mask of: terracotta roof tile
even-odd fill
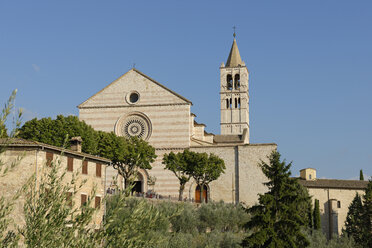
[[[367,187],[368,181],[352,180],[348,180],[328,179],[324,179],[306,180],[300,179],[299,182],[302,185],[308,188],[325,188],[346,189],[364,189]]]
[[[110,161],[109,159],[85,153],[73,151],[68,149],[63,149],[65,148],[50,145],[35,141],[17,138],[7,139],[9,138],[1,138],[0,141],[0,146],[5,146],[10,148],[23,147],[24,147],[45,148],[60,152],[63,152],[68,154],[72,154],[80,157],[84,157],[92,159],[101,161],[102,162],[109,163]]]

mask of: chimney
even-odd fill
[[[71,145],[70,149],[73,151],[80,152],[82,152],[82,138],[79,136],[75,137],[72,137],[70,141],[70,145]]]

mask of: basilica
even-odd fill
[[[120,136],[137,136],[147,141],[155,148],[158,156],[151,170],[140,171],[138,177],[138,191],[145,192],[149,189],[149,178],[156,178],[156,183],[150,188],[159,194],[167,196],[177,196],[179,187],[178,179],[171,172],[164,170],[162,163],[163,154],[171,152],[179,152],[185,149],[189,149],[198,152],[214,153],[225,161],[226,168],[225,172],[218,180],[211,183],[206,190],[205,199],[222,200],[226,202],[244,202],[250,205],[257,201],[257,193],[262,193],[266,190],[262,183],[265,179],[261,171],[257,165],[261,160],[265,160],[270,153],[276,149],[276,144],[250,144],[249,139],[249,72],[241,58],[235,37],[226,64],[222,63],[220,69],[220,83],[216,82],[216,87],[220,87],[221,134],[213,134],[205,131],[205,125],[197,122],[195,113],[190,112],[192,102],[141,72],[133,68],[84,102],[79,105],[79,118],[96,129],[109,132],[113,131]],[[189,199],[198,199],[197,195],[199,191],[196,184],[191,182],[185,187],[185,196]]]
[[[270,153],[278,148],[275,143],[257,144],[251,144],[249,138],[250,133],[249,118],[249,72],[239,53],[237,42],[235,36],[226,62],[220,65],[220,83],[216,82],[215,87],[220,87],[220,134],[208,133],[205,129],[205,125],[196,121],[196,115],[190,111],[192,102],[143,73],[133,68],[79,105],[79,118],[97,130],[114,132],[118,135],[127,137],[136,136],[148,141],[156,150],[157,158],[152,165],[152,170],[140,170],[137,176],[135,190],[139,192],[155,191],[159,195],[178,198],[179,182],[172,172],[165,170],[162,161],[163,155],[172,151],[176,153],[188,149],[197,152],[203,152],[216,154],[225,161],[226,170],[217,180],[212,182],[204,190],[206,200],[223,201],[233,203],[241,202],[247,205],[254,205],[258,199],[258,194],[263,193],[268,189],[262,184],[267,180],[258,165],[262,161],[267,161]],[[363,195],[363,190],[366,186],[366,182],[345,180],[321,179],[316,178],[316,169],[308,168],[301,171],[300,183],[307,187],[314,200],[319,199],[323,231],[331,237],[333,233],[339,234],[347,214],[348,206],[357,192]],[[192,181],[185,186],[184,197],[190,200],[200,200],[200,188]],[[110,184],[111,178],[117,174],[113,167],[108,167],[106,185]],[[125,183],[119,178],[120,184]]]

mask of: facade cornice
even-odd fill
[[[132,108],[145,107],[162,106],[168,106],[185,105],[192,105],[189,103],[174,103],[170,104],[155,104],[137,105],[110,105],[92,106],[76,106],[80,109],[90,109],[107,108]]]

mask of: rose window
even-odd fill
[[[146,117],[139,114],[132,114],[121,118],[118,122],[118,125],[116,129],[116,133],[119,135],[127,137],[137,137],[146,140],[148,139],[151,133],[151,126],[150,122]]]

